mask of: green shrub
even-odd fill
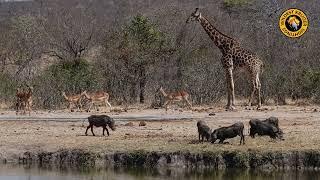
[[[90,64],[85,60],[79,60],[81,61],[62,62],[55,64],[51,65],[46,71],[37,78],[35,80],[36,92],[37,96],[37,100],[38,106],[45,108],[59,108],[64,101],[62,100],[61,91],[64,91],[68,94],[76,94],[81,92],[85,90],[96,90],[101,88],[98,82],[98,74]]]
[[[17,86],[16,85],[15,81],[12,81],[12,78],[7,74],[1,74],[0,72],[0,92],[1,96],[0,97],[0,101],[5,104],[10,106],[10,102],[14,99],[15,95],[15,91]]]
[[[307,98],[313,98],[311,99],[317,102],[320,102],[320,69],[315,69],[317,70],[308,69],[310,70],[306,70],[302,71],[302,75],[299,77],[302,77],[297,80],[298,83],[297,86],[300,86],[301,89],[299,95],[300,93],[300,97]]]

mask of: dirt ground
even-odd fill
[[[116,131],[109,130],[110,136],[102,136],[102,128],[94,128],[95,137],[88,131],[88,136],[84,135],[88,122],[79,119],[54,121],[56,120],[41,120],[47,112],[38,112],[34,116],[41,117],[35,120],[20,118],[10,111],[2,111],[0,118],[0,159],[16,158],[24,152],[29,151],[35,152],[48,151],[52,152],[62,149],[82,149],[97,152],[107,152],[141,150],[166,152],[181,151],[199,152],[204,151],[231,150],[237,150],[246,151],[250,149],[264,151],[277,150],[284,151],[291,150],[314,149],[320,150],[320,106],[314,106],[300,107],[294,106],[269,106],[264,109],[259,111],[255,110],[247,110],[243,107],[239,107],[238,112],[227,112],[220,108],[197,108],[193,110],[170,110],[167,114],[163,109],[153,110],[133,110],[123,113],[106,113],[115,118],[117,127]],[[198,143],[198,139],[196,123],[199,119],[205,120],[210,127],[214,129],[222,126],[228,126],[238,121],[245,122],[246,145],[239,146],[240,136],[227,141],[231,144]],[[258,118],[263,119],[274,115],[280,119],[280,127],[284,130],[285,141],[276,141],[272,140],[268,137],[258,137],[254,139],[248,137],[248,123],[251,118]],[[51,117],[66,115],[70,118],[74,117],[85,118],[91,114],[86,113],[82,113],[52,112]],[[146,126],[139,126],[139,121],[142,119],[146,121]],[[127,122],[132,122],[134,126],[125,126]],[[152,120],[148,120],[148,117],[159,117]],[[209,116],[209,113],[215,113],[215,116]],[[172,119],[165,117],[178,117]]]

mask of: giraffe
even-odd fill
[[[262,72],[264,64],[257,55],[242,47],[239,42],[232,38],[226,35],[221,32],[216,28],[204,17],[203,17],[198,8],[196,9],[190,16],[187,20],[186,23],[193,21],[198,21],[202,26],[216,46],[219,48],[222,54],[221,62],[225,71],[226,76],[227,90],[227,94],[228,102],[226,108],[228,110],[235,110],[235,98],[234,87],[233,70],[239,68],[243,68],[249,73],[252,86],[252,90],[249,99],[248,106],[251,106],[252,100],[257,91],[258,97],[258,104],[257,109],[261,108],[261,85],[259,76]]]

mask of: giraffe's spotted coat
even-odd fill
[[[221,62],[226,72],[227,81],[228,85],[228,101],[227,108],[233,108],[235,103],[233,102],[235,101],[233,75],[233,70],[237,68],[244,68],[249,74],[251,79],[252,87],[252,91],[250,96],[248,105],[251,106],[251,102],[255,92],[258,92],[258,108],[261,107],[261,97],[260,93],[261,85],[259,76],[261,72],[263,67],[263,63],[257,55],[248,50],[243,47],[234,39],[222,33],[211,24],[206,18],[202,16],[198,8],[194,13],[192,13],[188,20],[191,19],[199,21],[202,26],[216,46],[219,48],[222,54]]]

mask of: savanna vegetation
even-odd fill
[[[287,99],[297,100],[301,99],[315,103],[320,103],[320,58],[319,29],[320,6],[316,0],[290,2],[278,0],[220,0],[216,1],[202,0],[196,1],[188,0],[182,1],[136,0],[122,1],[110,0],[106,1],[92,0],[59,0],[53,1],[35,0],[33,1],[0,1],[0,102],[12,106],[16,88],[30,85],[34,87],[34,105],[39,108],[60,108],[62,101],[61,90],[73,94],[83,91],[103,90],[109,93],[112,104],[129,104],[140,103],[151,105],[155,98],[155,92],[161,85],[167,90],[185,89],[190,93],[193,104],[214,104],[225,98],[225,78],[220,60],[221,54],[198,23],[186,24],[185,20],[191,14],[195,7],[200,7],[203,14],[220,30],[238,40],[241,44],[259,55],[266,64],[262,78],[263,103],[285,104]],[[307,33],[300,38],[292,39],[285,37],[279,30],[278,21],[282,11],[295,6],[307,14],[310,24]],[[246,75],[240,72],[235,75],[236,98],[244,98],[249,96],[250,88]]]

